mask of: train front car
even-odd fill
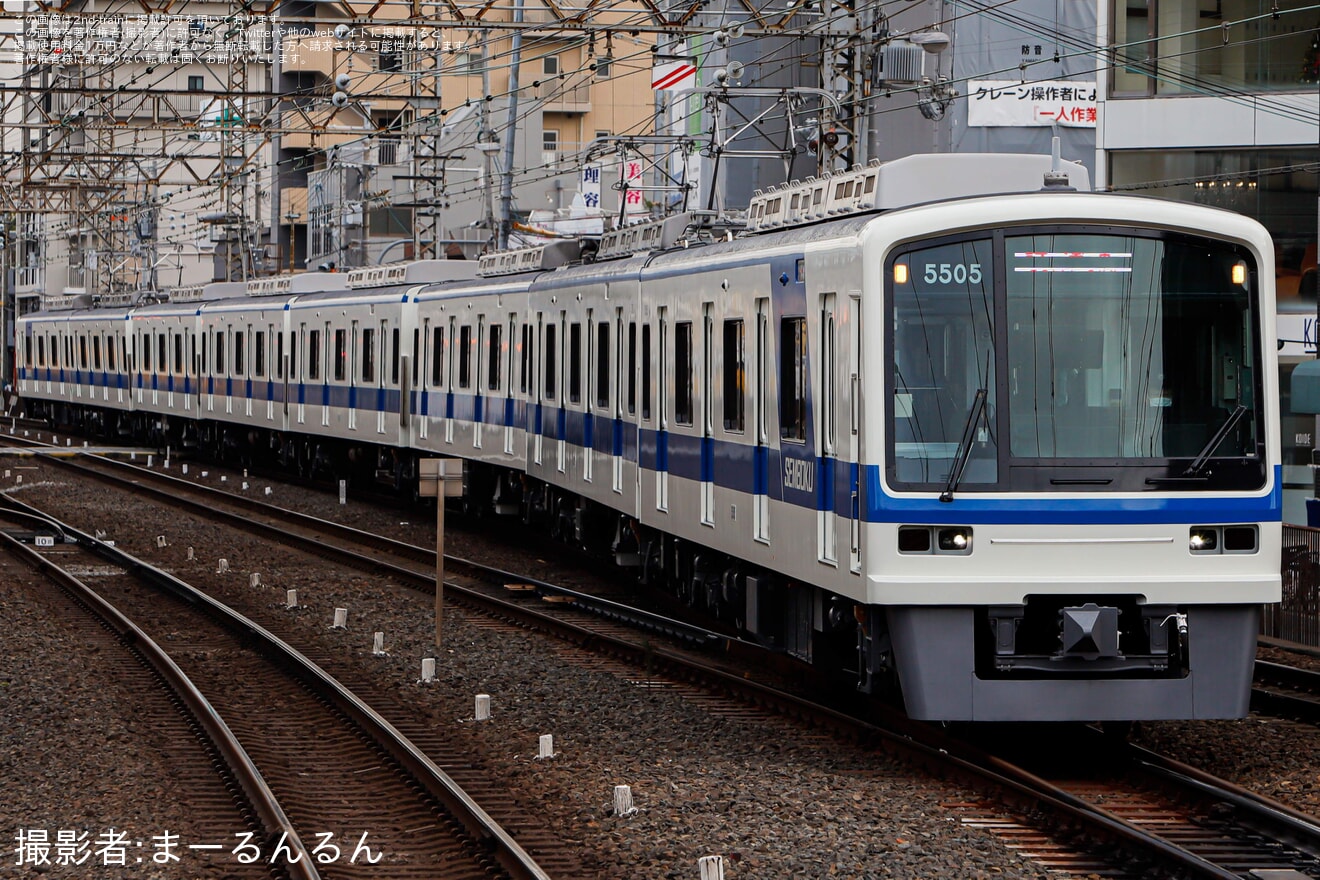
[[[884,296],[867,333],[863,376],[884,378],[864,390],[868,436],[861,501],[867,523],[868,632],[887,630],[907,709],[913,717],[950,720],[1116,720],[1240,717],[1247,712],[1260,604],[1280,599],[1281,490],[1271,241],[1259,224],[1228,212],[1150,199],[1042,192],[919,207],[876,218],[862,237],[868,295]]]

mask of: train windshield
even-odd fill
[[[942,487],[955,482],[961,491],[1078,488],[1148,490],[1155,488],[1254,488],[1263,484],[1262,424],[1258,411],[1258,343],[1256,299],[1251,287],[1256,268],[1245,249],[1205,239],[1152,234],[1116,234],[1110,230],[1015,230],[908,250],[891,259],[893,381],[889,478],[901,486]]]

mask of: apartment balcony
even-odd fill
[[[535,88],[535,97],[542,102],[542,111],[550,113],[581,114],[591,113],[592,108],[590,91],[591,83],[570,84],[563,80],[555,79],[541,84]]]
[[[14,268],[14,293],[19,294],[32,294],[45,292],[45,268],[40,266],[20,266]]]

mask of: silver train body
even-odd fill
[[[1154,200],[1061,191],[943,200],[775,229],[773,198],[753,204],[754,235],[494,277],[473,278],[466,263],[439,281],[329,291],[343,276],[297,276],[308,292],[285,290],[195,302],[26,314],[19,322],[18,388],[29,411],[110,433],[413,488],[419,456],[467,459],[465,506],[542,523],[555,535],[637,569],[642,582],[670,592],[774,648],[849,672],[869,692],[897,686],[913,717],[949,720],[1109,720],[1234,717],[1246,714],[1260,604],[1280,598],[1281,486],[1271,240],[1259,224],[1228,212]]]

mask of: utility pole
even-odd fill
[[[502,171],[499,228],[497,249],[507,249],[512,222],[512,189],[517,120],[520,60],[522,40],[523,0],[514,0],[513,13],[513,29],[508,93],[508,122],[505,129],[504,154],[504,166]]]

